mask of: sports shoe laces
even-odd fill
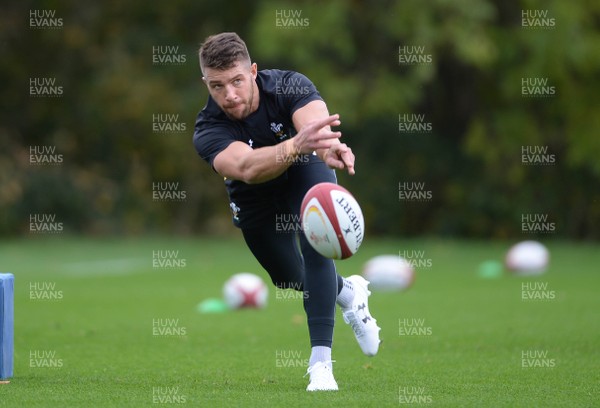
[[[357,319],[355,312],[351,312],[344,315],[357,337],[361,337],[365,334],[363,325],[359,324],[359,319]]]
[[[308,368],[306,374],[302,377],[305,377],[310,374],[318,368],[322,366],[327,368],[328,364],[336,362],[335,360],[329,360],[327,361],[321,361],[314,364],[310,367]]]

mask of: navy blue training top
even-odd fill
[[[314,85],[306,76],[293,71],[271,70],[260,70],[257,75],[256,81],[259,92],[259,108],[243,120],[232,120],[224,113],[210,96],[205,107],[199,113],[196,120],[193,142],[198,154],[212,166],[215,157],[234,141],[241,141],[255,148],[275,145],[292,137],[296,134],[291,117],[295,111],[313,100],[323,100]],[[275,190],[287,178],[285,173],[272,180],[262,183],[250,185],[238,180],[225,179],[227,190],[231,202],[250,202],[267,192]]]

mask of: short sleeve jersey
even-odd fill
[[[307,77],[297,72],[277,70],[263,70],[258,72],[256,80],[259,93],[259,105],[256,111],[243,120],[232,120],[224,113],[210,96],[206,105],[197,117],[193,141],[198,154],[212,166],[216,156],[234,141],[240,141],[247,144],[254,149],[278,144],[294,136],[296,132],[293,125],[292,116],[296,110],[315,100],[323,100],[314,85]],[[286,179],[285,172],[277,178],[263,183],[249,185],[241,181],[225,179],[225,183],[231,202],[251,202],[267,191],[275,191]]]

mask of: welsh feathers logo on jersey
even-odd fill
[[[239,217],[238,215],[241,209],[233,202],[230,202],[230,207],[233,214],[233,218],[237,221],[239,221]]]
[[[283,124],[279,123],[279,124],[274,123],[273,121],[270,125],[272,131],[275,135],[278,140],[280,141],[285,140],[289,136],[284,132],[283,128]]]

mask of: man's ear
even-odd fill
[[[257,75],[257,65],[256,63],[252,63],[251,66],[251,73],[253,77],[253,79],[256,79]]]

